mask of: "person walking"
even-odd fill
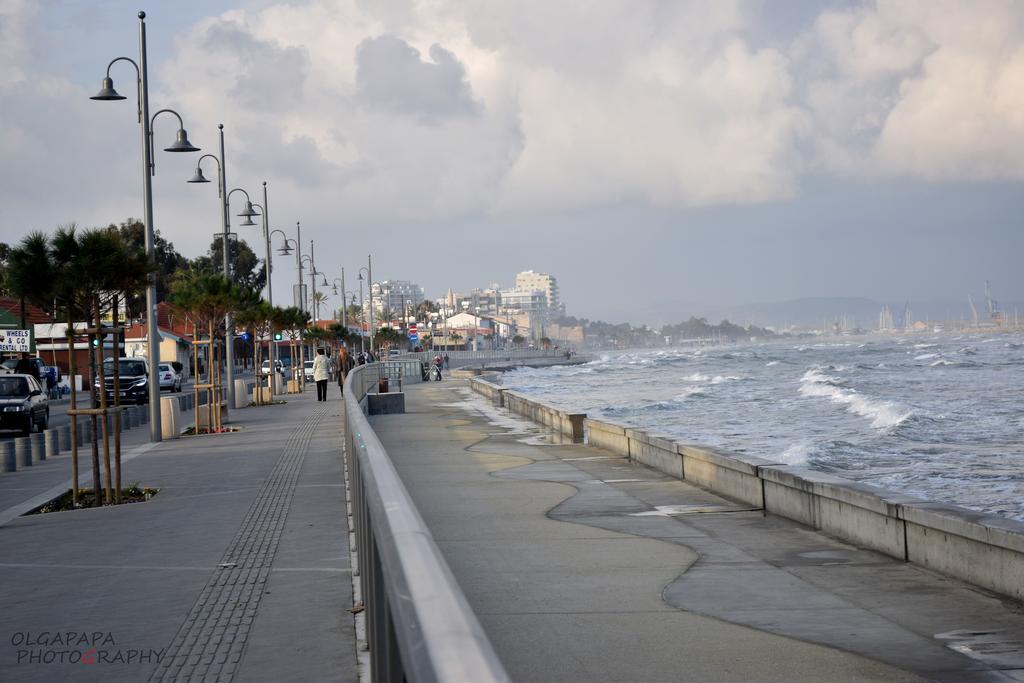
[[[354,365],[353,359],[346,348],[342,347],[339,353],[338,368],[338,379],[339,389],[343,395],[344,389],[344,382]]]
[[[327,386],[329,379],[328,359],[323,348],[318,348],[313,365],[313,378],[316,384],[318,401],[327,401]]]

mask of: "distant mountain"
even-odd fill
[[[629,310],[611,311],[595,318],[616,321],[627,320],[636,325],[644,323],[656,328],[681,322],[692,317],[702,317],[715,324],[725,320],[744,326],[754,325],[776,329],[792,326],[819,329],[824,325],[845,318],[848,328],[877,329],[881,308],[887,304],[896,324],[902,324],[907,300],[884,302],[863,297],[809,297],[784,301],[725,306],[707,305],[690,302],[672,301],[650,302]],[[909,301],[912,320],[920,321],[973,320],[973,315],[966,297],[961,301],[938,300],[930,301]],[[1017,310],[1024,319],[1024,303],[1009,301],[998,304],[1011,323]],[[987,316],[985,300],[974,299],[980,319]]]
[[[883,304],[871,299],[860,297],[807,297],[788,301],[759,303],[727,307],[713,307],[706,310],[702,315],[715,322],[724,319],[744,325],[772,326],[778,328],[789,325],[820,328],[825,321],[830,322],[845,317],[851,326],[876,326],[879,314]]]

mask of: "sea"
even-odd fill
[[[815,341],[795,340],[688,348],[668,348],[604,352],[582,365],[517,369],[504,374],[501,383],[565,408],[667,434],[681,440],[804,467],[926,498],[1024,521],[1024,333],[970,334],[925,336],[839,337]]]

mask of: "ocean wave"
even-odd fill
[[[707,382],[710,378],[706,375],[699,373],[694,373],[687,376],[683,380],[690,382]]]
[[[933,343],[921,343],[913,345],[915,349],[924,349],[933,348],[939,345]]]
[[[979,365],[975,362],[964,360],[953,360],[944,358],[940,358],[929,365],[932,367],[975,367]]]
[[[773,360],[766,363],[765,367],[772,367],[778,365],[780,361],[777,360]]]
[[[850,412],[872,420],[872,426],[878,429],[893,429],[912,417],[913,413],[890,401],[881,400],[860,393],[855,390],[837,386],[836,380],[813,369],[806,372],[801,379],[800,394],[809,397],[827,398],[833,403],[842,405]]]
[[[791,465],[802,465],[807,464],[810,456],[816,454],[817,450],[816,446],[810,441],[799,441],[788,446],[778,457],[784,464]]]
[[[681,393],[673,397],[673,401],[679,402],[688,400],[693,397],[698,397],[706,395],[703,387],[688,387]]]
[[[926,360],[936,358],[940,355],[936,353],[928,353],[919,355],[914,358],[915,361]]]
[[[731,381],[739,381],[743,379],[742,377],[732,376],[723,376],[719,375],[711,378],[711,384],[715,385],[720,384]]]

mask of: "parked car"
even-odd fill
[[[149,402],[148,385],[148,361],[144,358],[123,357],[117,360],[119,374],[121,403],[132,402],[144,404]],[[114,398],[114,359],[106,359],[103,365],[106,399],[111,403]],[[98,378],[94,382],[94,390],[99,392],[99,383]]]
[[[46,393],[32,375],[18,374],[0,375],[0,429],[16,429],[27,435],[37,429],[41,431],[48,427],[49,419],[49,408]]]
[[[182,378],[180,373],[169,363],[161,363],[158,365],[160,380],[160,388],[162,392],[166,388],[172,392],[181,392],[182,388]]]
[[[267,376],[270,372],[270,360],[264,360],[261,366],[260,373],[263,376]],[[277,360],[275,363],[275,368],[279,374],[284,374],[285,370],[285,367],[281,360]]]
[[[44,361],[38,357],[34,357],[29,359],[37,367],[40,378],[45,378],[47,367]],[[17,373],[16,367],[19,361],[19,358],[12,358],[3,362],[3,367],[7,369],[8,373]],[[58,368],[57,378],[60,379],[60,373]]]
[[[314,380],[313,369],[314,361],[310,360],[304,361],[304,377],[307,382],[313,382]]]
[[[402,350],[393,348],[388,350],[388,357],[394,357],[399,356],[403,354]]]

